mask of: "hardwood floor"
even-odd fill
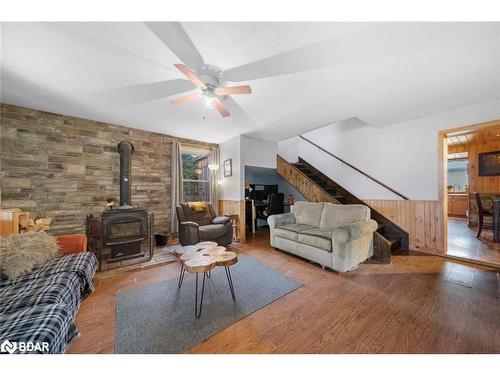
[[[467,220],[459,218],[448,218],[448,245],[447,254],[459,257],[500,264],[500,243],[493,243],[493,230],[484,229],[479,240],[476,237],[478,231],[467,227]]]
[[[248,242],[231,246],[231,250],[253,258],[301,282],[304,286],[250,315],[191,348],[188,353],[500,353],[500,276],[498,272],[481,267],[474,267],[440,257],[416,253],[405,256],[394,256],[390,265],[363,264],[354,272],[341,276],[301,259],[273,249],[268,244],[268,233],[261,232],[248,238]],[[113,277],[95,281],[97,290],[82,303],[76,322],[82,336],[68,349],[68,353],[112,353],[114,349],[115,311],[115,299],[118,292],[142,286],[178,276],[179,265],[175,263],[134,272],[124,273]]]

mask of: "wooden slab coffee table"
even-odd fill
[[[186,253],[198,251],[208,248],[216,247],[219,245],[215,242],[209,241],[204,241],[206,242],[201,242],[195,245],[182,246],[174,250],[173,253],[176,257],[179,257]]]
[[[210,278],[210,271],[218,266],[224,267],[226,274],[233,301],[236,301],[234,288],[230,271],[229,266],[236,264],[238,261],[237,254],[233,252],[227,251],[224,247],[216,246],[194,251],[185,251],[179,258],[181,262],[181,274],[179,278],[178,289],[182,286],[183,279],[186,271],[195,274],[195,317],[197,318],[201,317],[205,284],[206,278]],[[198,306],[198,282],[199,284],[198,275],[203,273],[200,301]]]
[[[218,246],[215,242],[214,245],[206,246],[195,245],[183,247],[183,248],[176,251],[177,256],[181,263],[181,269],[179,277],[178,287],[179,289],[182,285],[186,269],[185,268],[185,262],[189,260],[202,255],[211,254],[215,254],[226,251],[226,247]],[[210,277],[210,273],[208,273],[208,277]]]

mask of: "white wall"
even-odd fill
[[[388,190],[338,161],[313,145],[298,137],[279,143],[279,154],[291,162],[296,162],[299,156],[338,183],[344,188],[362,199],[402,199]]]
[[[310,140],[376,178],[413,200],[438,200],[438,160],[437,149],[438,131],[493,120],[500,118],[500,100],[495,100],[432,115],[381,128],[375,128],[368,125],[354,125],[349,123],[328,125],[304,134]],[[394,194],[379,188],[365,178],[360,178],[358,174],[346,167],[342,167],[329,156],[321,156],[317,149],[296,137],[278,143],[278,153],[289,161],[297,161],[297,157],[301,156],[333,179],[362,199],[399,199]]]
[[[245,166],[252,166],[270,168],[276,169],[277,165],[277,155],[278,145],[276,142],[268,141],[247,136],[241,136],[242,164]]]
[[[244,172],[242,172],[241,155],[241,137],[237,136],[221,144],[220,145],[220,178],[222,182],[220,193],[220,200],[240,200],[244,199],[244,195],[242,182],[242,178],[244,178]],[[223,162],[228,159],[232,159],[232,176],[228,177],[224,177]]]
[[[271,168],[276,169],[277,143],[246,136],[238,136],[220,144],[220,173],[222,182],[220,199],[225,200],[244,200],[244,194],[245,166],[253,166]],[[232,159],[232,177],[223,177],[223,162],[228,159]]]

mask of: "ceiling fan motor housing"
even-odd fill
[[[221,86],[222,80],[222,71],[216,67],[212,65],[204,65],[200,68],[195,71],[197,75],[207,88],[207,91],[213,93],[217,87]]]

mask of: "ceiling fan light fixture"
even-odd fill
[[[205,105],[204,104],[205,113],[202,119],[206,119],[209,110],[215,109],[221,116],[225,118],[231,115],[219,97],[224,97],[236,94],[251,94],[252,90],[249,85],[235,86],[220,86],[221,82],[221,71],[214,67],[205,65],[195,73],[187,66],[183,64],[175,64],[173,65],[201,90],[201,92],[189,95],[170,101],[171,105],[178,105],[187,103],[201,97],[204,99]]]
[[[212,100],[213,102],[213,97],[208,95],[204,95],[204,100],[205,104],[208,109],[213,109],[213,105]]]

